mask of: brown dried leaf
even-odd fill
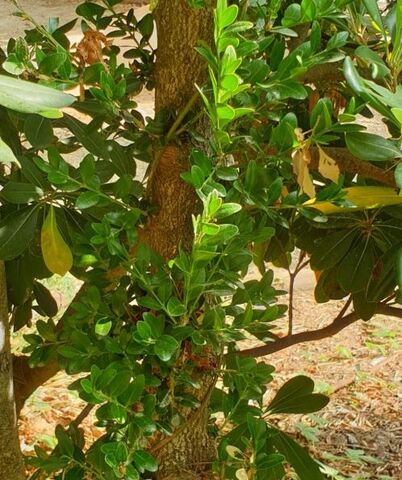
[[[321,175],[331,180],[336,183],[339,181],[340,170],[335,160],[325,153],[325,151],[318,147],[319,153],[319,163],[318,170]]]
[[[84,32],[84,36],[78,44],[76,53],[79,58],[83,63],[90,64],[99,63],[103,63],[103,54],[102,50],[109,47],[111,43],[104,34],[98,31],[90,29]]]

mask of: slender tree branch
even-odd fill
[[[300,343],[316,341],[335,335],[345,328],[357,321],[361,317],[354,311],[344,316],[337,316],[333,322],[327,326],[316,330],[306,331],[283,337],[269,344],[240,351],[235,353],[241,356],[255,358],[268,355],[282,350]],[[399,308],[384,304],[379,304],[376,313],[395,317],[402,318],[402,308]],[[349,299],[339,314],[344,313],[350,304]]]

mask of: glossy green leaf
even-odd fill
[[[97,321],[95,325],[95,333],[100,336],[106,336],[110,333],[112,326],[112,321],[108,318],[102,318]]]
[[[323,395],[313,393],[314,387],[314,382],[308,377],[301,375],[291,379],[281,387],[267,408],[267,409],[271,414],[282,413],[311,413],[320,410],[329,402],[329,398]]]
[[[141,471],[145,471],[156,472],[158,469],[158,464],[155,459],[151,454],[144,450],[136,450],[133,455],[133,460],[137,468]]]
[[[289,463],[294,469],[301,480],[323,480],[323,476],[320,471],[318,464],[312,459],[305,449],[300,446],[297,442],[283,432],[275,429],[270,439],[278,451],[283,454]]]
[[[158,338],[154,347],[155,354],[163,361],[165,362],[169,361],[176,352],[179,346],[179,345],[175,338],[169,335],[163,335]]]
[[[341,231],[325,236],[313,249],[310,261],[311,269],[318,271],[330,268],[339,263],[349,250],[353,242],[356,238],[357,234],[354,230],[341,230]]]
[[[34,236],[38,217],[38,209],[36,206],[31,208],[26,208],[11,215],[2,220],[0,224],[0,259],[5,260],[9,260],[18,257],[28,246]]]
[[[28,141],[30,142],[33,147],[41,149],[45,148],[49,146],[53,139],[53,131],[52,124],[51,120],[42,116],[38,115],[27,115],[24,125],[24,132]]]
[[[35,113],[39,114],[60,109],[69,106],[75,101],[75,97],[45,86],[26,81],[0,75],[0,105],[10,109],[25,113]]]
[[[5,200],[10,203],[17,204],[25,204],[37,201],[42,197],[43,197],[44,193],[42,189],[34,185],[29,183],[25,183],[9,181],[0,192],[0,196]]]
[[[389,160],[402,157],[402,151],[392,142],[378,135],[364,132],[354,132],[345,134],[346,144],[350,152],[357,157],[363,160],[375,162]]]
[[[365,288],[372,272],[375,261],[373,248],[370,242],[361,240],[358,244],[354,246],[343,260],[339,266],[337,274],[338,281],[342,288],[348,292],[357,292]]]
[[[397,166],[395,170],[395,180],[397,185],[401,190],[402,188],[402,162],[400,162]]]
[[[56,316],[58,311],[58,307],[57,303],[53,297],[51,293],[42,283],[35,281],[33,285],[33,291],[37,302],[39,306],[47,316],[52,317]]]

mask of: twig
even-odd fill
[[[87,404],[76,418],[70,423],[69,428],[72,427],[77,428],[89,414],[93,409],[95,405],[91,404]]]
[[[166,142],[168,143],[172,138],[186,116],[194,105],[197,100],[199,96],[199,95],[198,91],[196,91],[184,107],[180,112],[177,117],[173,124],[169,130],[166,136]]]

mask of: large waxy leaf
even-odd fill
[[[373,248],[369,240],[361,241],[351,249],[348,255],[347,255],[339,266],[337,276],[339,283],[343,289],[349,292],[357,292],[364,289],[367,284],[367,280],[370,276],[374,267],[375,261]]]
[[[10,77],[0,75],[0,105],[10,109],[25,113],[35,113],[50,117],[61,116],[61,113],[56,115],[59,109],[69,106],[75,101],[75,97],[64,93],[58,90],[41,85]]]
[[[341,190],[344,195],[343,199],[351,201],[354,205],[354,207],[343,207],[332,203],[328,201],[316,201],[316,199],[309,200],[303,204],[306,207],[314,208],[325,214],[332,214],[350,211],[354,211],[377,208],[385,206],[396,205],[402,204],[402,196],[399,195],[395,189],[389,187],[363,186],[352,187]]]
[[[301,375],[291,379],[281,387],[274,398],[268,406],[268,411],[271,413],[311,413],[319,410],[325,406],[329,401],[328,397],[321,394],[313,394],[314,384],[312,378]]]
[[[324,480],[317,463],[310,457],[310,456],[305,449],[304,449],[296,442],[283,432],[275,429],[271,439],[276,449],[282,454],[283,454],[294,469],[301,480]]]
[[[64,240],[59,231],[56,220],[54,208],[51,206],[48,214],[43,224],[41,234],[41,245],[43,258],[48,269],[53,273],[64,275],[71,269],[73,262],[73,257],[70,249]]]
[[[0,224],[0,258],[3,260],[9,260],[18,257],[27,247],[33,238],[37,221],[38,213],[38,208],[36,206],[31,208],[27,208],[5,218]]]
[[[392,142],[378,135],[364,132],[354,132],[346,134],[346,144],[350,152],[357,157],[364,160],[373,162],[390,160],[398,157],[402,157],[402,151]]]
[[[44,194],[43,190],[39,187],[28,183],[17,182],[9,181],[0,192],[0,196],[8,202],[16,204],[26,204],[35,201],[39,200]]]
[[[342,230],[342,231],[326,236],[318,244],[314,249],[310,261],[311,268],[318,271],[330,268],[337,264],[345,255],[349,250],[351,245],[357,234],[354,230],[347,230],[349,231]]]

